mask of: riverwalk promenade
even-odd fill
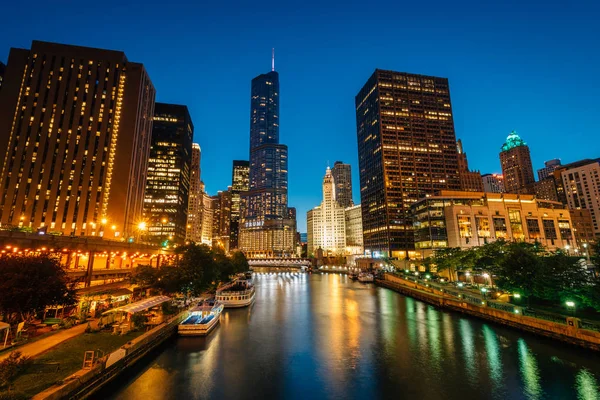
[[[595,350],[600,352],[600,325],[574,317],[563,316],[556,314],[544,313],[508,303],[491,300],[475,293],[450,286],[445,286],[397,275],[386,273],[382,279],[377,279],[376,284],[439,307],[449,309],[492,321],[519,329],[560,340],[564,342]]]

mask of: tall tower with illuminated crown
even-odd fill
[[[249,190],[242,195],[242,214],[239,231],[239,247],[250,257],[260,258],[267,257],[279,257],[293,254],[294,246],[295,222],[289,218],[288,207],[288,151],[287,146],[279,143],[279,74],[274,70],[274,56],[271,71],[253,78],[251,85],[250,135],[250,153]]]
[[[512,131],[508,136],[505,142],[501,148],[500,158],[504,181],[505,192],[510,193],[514,193],[533,194],[535,181],[529,148],[516,132]]]

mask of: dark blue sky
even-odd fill
[[[457,137],[462,139],[472,168],[487,172],[500,172],[498,151],[508,133],[515,128],[530,146],[535,170],[547,159],[561,158],[564,163],[600,155],[600,7],[597,1],[515,1],[489,2],[475,1],[362,1],[289,3],[285,1],[219,2],[135,2],[5,2],[0,13],[0,60],[6,61],[10,47],[29,47],[33,39],[121,50],[133,61],[144,63],[157,90],[157,101],[188,104],[195,126],[195,140],[203,147],[202,176],[211,195],[230,184],[232,159],[248,159],[250,79],[270,69],[271,47],[276,48],[276,66],[281,78],[281,142],[289,146],[290,206],[297,206],[299,231],[306,231],[305,212],[321,201],[321,182],[327,163],[339,160],[353,164],[355,202],[359,202],[354,96],[376,68],[449,77]]]

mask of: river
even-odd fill
[[[380,398],[435,399],[600,399],[600,358],[598,354],[452,312],[442,310],[387,289],[351,281],[347,276],[338,274],[255,274],[257,294],[255,303],[248,309],[225,310],[219,327],[207,338],[176,338],[164,344],[151,355],[113,382],[95,398],[133,400],[166,399],[357,399]]]

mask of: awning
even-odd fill
[[[116,312],[121,312],[131,314],[149,309],[153,307],[163,303],[171,300],[171,298],[167,296],[155,296],[143,300],[120,307],[109,310],[103,313],[103,315]]]
[[[5,329],[9,329],[10,327],[10,325],[8,323],[0,322],[0,331],[4,330]]]

